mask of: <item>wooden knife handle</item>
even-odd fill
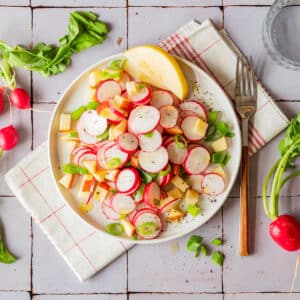
[[[243,256],[248,256],[249,254],[249,240],[248,207],[248,153],[248,146],[243,146],[242,149],[242,155],[241,174],[241,178],[240,201],[240,255]]]

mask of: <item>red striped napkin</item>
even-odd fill
[[[33,217],[65,260],[82,282],[97,272],[132,246],[132,243],[125,243],[95,231],[92,227],[83,222],[63,201],[49,178],[51,178],[47,155],[46,142],[30,154],[6,174],[5,178],[7,183],[22,204]],[[161,43],[162,47],[174,54],[184,57],[200,66],[218,81],[230,98],[233,98],[235,66],[238,50],[229,39],[224,31],[219,32],[209,20],[201,24],[191,21]],[[258,95],[258,109],[252,121],[250,135],[251,154],[253,154],[288,125],[288,120],[261,86],[259,84]]]

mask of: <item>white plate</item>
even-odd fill
[[[226,167],[227,179],[228,177],[226,189],[221,195],[213,198],[206,197],[200,199],[200,206],[202,210],[202,214],[195,218],[188,216],[180,223],[168,225],[165,231],[161,233],[159,237],[153,240],[139,240],[134,242],[142,244],[162,242],[180,237],[194,230],[202,225],[210,219],[220,208],[224,203],[230,192],[237,176],[239,168],[241,155],[241,142],[239,124],[231,102],[217,83],[201,69],[184,59],[176,57],[187,79],[189,86],[189,97],[200,98],[209,107],[222,112],[222,120],[229,123],[236,136],[229,141],[229,151],[231,155],[231,159]],[[69,191],[57,183],[62,175],[59,167],[63,164],[69,162],[69,155],[66,150],[65,146],[58,138],[59,115],[63,112],[70,112],[74,110],[85,103],[88,86],[88,75],[92,70],[106,67],[110,61],[122,57],[122,53],[107,58],[97,63],[86,70],[73,81],[61,97],[53,113],[49,130],[49,158],[52,176],[55,185],[59,193],[67,204],[71,207],[74,212],[88,224],[98,230],[104,232],[104,226],[107,222],[104,216],[102,216],[100,205],[95,202],[95,208],[88,213],[82,213],[79,209],[79,205],[80,201],[76,195],[76,187]],[[125,236],[121,238],[129,240]]]

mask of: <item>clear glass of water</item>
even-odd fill
[[[300,0],[276,0],[270,9],[263,25],[263,39],[265,47],[273,59],[281,65],[292,70],[300,70]]]

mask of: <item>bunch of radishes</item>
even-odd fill
[[[30,97],[26,90],[19,88],[14,88],[9,91],[9,94],[5,94],[8,89],[5,85],[0,88],[0,113],[2,113],[5,96],[7,95],[10,103],[10,110],[12,110],[11,105],[20,109],[30,109]],[[0,129],[0,145],[1,157],[3,150],[8,151],[15,147],[18,142],[18,133],[16,129],[12,123],[13,121],[11,116],[9,125]]]

